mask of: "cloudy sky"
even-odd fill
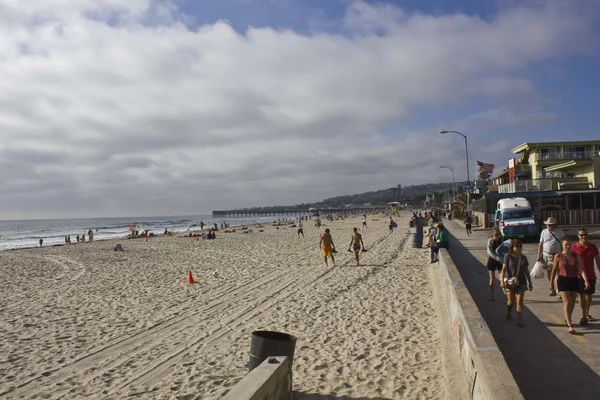
[[[600,65],[600,0],[399,0],[395,1],[301,0],[0,0],[0,219],[200,214],[223,208],[312,202],[335,196],[404,185],[451,180],[450,170],[439,170],[440,164],[454,167],[457,180],[464,179],[464,140],[456,134],[438,135],[440,129],[459,130],[468,136],[472,178],[475,174],[475,159],[505,167],[512,148],[525,141],[597,139],[600,135],[599,92],[595,83]]]

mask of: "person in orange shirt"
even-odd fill
[[[325,229],[325,233],[321,235],[321,237],[319,245],[322,249],[325,263],[328,268],[328,262],[327,257],[331,257],[334,266],[335,266],[335,262],[333,253],[335,252],[335,246],[332,239],[329,228]]]

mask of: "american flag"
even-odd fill
[[[494,164],[486,163],[480,162],[482,161],[477,161],[477,171],[478,173],[485,172],[492,174],[494,169]]]

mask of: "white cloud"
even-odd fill
[[[548,2],[541,8],[512,7],[489,21],[463,15],[412,15],[392,6],[379,6],[357,1],[350,4],[341,34],[316,33],[310,36],[264,28],[252,28],[242,35],[223,21],[190,30],[181,20],[186,17],[170,3],[150,1],[0,0],[0,171],[0,217],[140,214],[139,197],[148,197],[143,214],[202,212],[215,208],[305,202],[329,196],[447,178],[438,168],[436,159],[461,159],[461,142],[434,134],[440,121],[431,121],[431,133],[398,132],[392,139],[380,133],[383,129],[406,119],[414,109],[455,104],[476,95],[491,99],[536,92],[535,86],[523,74],[523,67],[592,49],[592,18],[561,2]]]

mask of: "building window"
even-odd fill
[[[570,173],[566,173],[566,177],[569,178],[573,178],[577,177],[575,175],[575,173],[569,172]]]
[[[567,159],[580,159],[584,158],[585,152],[585,147],[583,146],[578,146],[576,147],[571,147],[567,148]]]
[[[556,148],[552,147],[548,148],[542,148],[540,149],[541,159],[544,160],[556,160]]]

